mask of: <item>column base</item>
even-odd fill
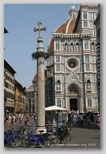
[[[43,131],[42,134],[47,132],[47,131],[46,127],[37,126],[36,129],[36,131]]]

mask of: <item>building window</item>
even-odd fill
[[[79,49],[79,45],[80,44],[76,43],[76,48],[77,52]]]
[[[95,63],[96,63],[96,56],[92,56],[92,62]]]
[[[57,101],[57,106],[60,107],[61,107],[61,98],[58,98]]]
[[[86,40],[84,44],[85,48],[85,49],[89,49],[89,42],[87,41]]]
[[[92,72],[96,72],[96,65],[92,65]]]
[[[85,21],[83,21],[83,25],[84,27],[88,27],[87,20]]]
[[[60,72],[60,64],[57,64],[56,67],[56,72]]]
[[[90,71],[90,64],[86,64],[86,71]]]
[[[65,43],[64,48],[65,51],[69,50],[68,49],[68,45],[69,44]]]
[[[89,56],[90,55],[85,55],[85,62],[89,62],[90,61]]]
[[[89,18],[92,22],[93,21],[96,19],[97,15],[97,13],[89,13]]]
[[[72,69],[76,69],[77,68],[79,63],[77,59],[73,58],[69,58],[71,59],[68,59],[67,64],[68,64],[68,68]]]
[[[56,90],[61,90],[61,84],[59,79],[56,83]]]
[[[92,107],[92,101],[90,97],[88,100],[88,107]]]
[[[93,105],[94,107],[98,107],[98,100],[99,99],[95,98],[93,100]]]
[[[60,41],[56,42],[56,50],[59,50],[60,49],[60,45],[59,42]]]
[[[72,53],[74,49],[73,43],[72,43],[70,44],[69,45],[69,49]]]
[[[94,13],[89,13],[89,17],[92,22],[94,19]]]
[[[95,49],[94,42],[92,42],[91,45],[91,50],[94,50]]]
[[[87,89],[91,89],[91,83],[89,79],[87,82]]]
[[[60,56],[58,54],[56,57],[56,62],[60,62]]]
[[[96,75],[92,75],[92,80],[93,82],[97,82],[97,76]]]
[[[76,63],[74,61],[70,61],[68,65],[69,65],[70,68],[75,68],[76,67]]]
[[[87,12],[83,12],[83,19],[87,19]]]

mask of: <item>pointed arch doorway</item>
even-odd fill
[[[74,110],[77,111],[78,109],[78,104],[77,106],[78,103],[77,98],[71,98],[70,101],[70,110]]]
[[[80,110],[80,107],[79,104],[80,106],[79,101],[80,100],[79,97],[80,97],[79,94],[79,86],[77,84],[73,83],[69,85],[68,89],[70,93],[69,104],[69,110],[73,110],[76,111]]]

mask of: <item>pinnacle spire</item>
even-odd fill
[[[74,4],[72,4],[71,10],[76,9]]]
[[[77,18],[77,14],[78,14],[77,10],[74,4],[73,3],[69,12],[69,16],[68,19],[76,19]]]

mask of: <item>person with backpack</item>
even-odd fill
[[[74,116],[73,112],[69,112],[68,119],[70,126],[71,128],[73,125],[73,116]]]

